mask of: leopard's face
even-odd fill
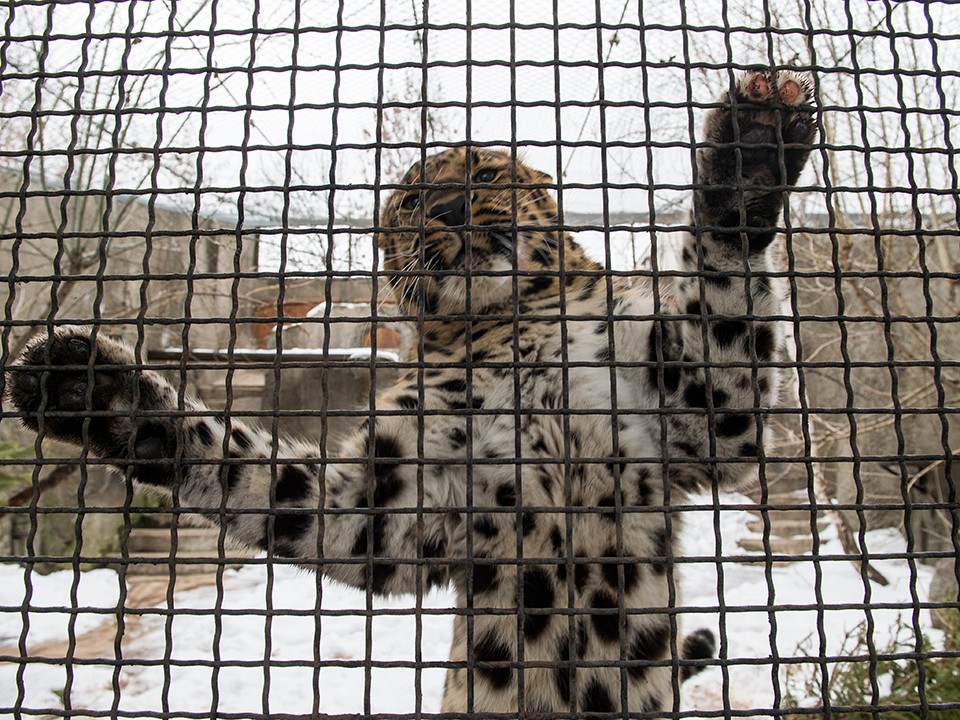
[[[553,181],[548,175],[531,168],[504,151],[456,148],[428,157],[422,169],[420,162],[411,167],[384,203],[380,216],[381,229],[377,238],[389,282],[404,314],[416,315],[421,308],[425,314],[477,313],[508,302],[532,283],[546,284],[533,273],[557,268],[557,247],[563,236],[557,229],[557,207],[546,186]]]

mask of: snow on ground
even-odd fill
[[[682,602],[685,607],[711,607],[715,611],[684,614],[684,625],[688,630],[708,626],[720,639],[722,627],[726,645],[722,655],[729,660],[726,682],[720,667],[711,667],[685,684],[685,701],[689,709],[769,709],[777,688],[782,696],[786,691],[784,658],[838,655],[845,637],[866,619],[868,611],[876,624],[875,643],[883,648],[894,635],[898,619],[910,627],[914,610],[911,593],[915,592],[919,603],[925,601],[934,568],[916,563],[913,576],[906,558],[871,561],[890,583],[885,587],[872,582],[868,600],[858,566],[846,559],[832,525],[821,533],[820,564],[809,560],[771,567],[768,583],[762,553],[747,555],[757,562],[724,562],[721,567],[722,595],[717,592],[718,573],[715,561],[687,565],[681,574]],[[684,557],[716,556],[718,548],[714,526],[715,514],[719,525],[720,549],[723,556],[743,555],[736,542],[747,534],[745,510],[696,513],[702,517],[687,520],[683,540]],[[865,549],[872,555],[905,555],[907,543],[896,529],[867,532]],[[935,643],[941,638],[939,632],[931,629],[928,611],[920,611],[922,633]],[[827,646],[819,648],[817,587],[821,594],[822,619]],[[725,494],[720,504],[750,505],[751,500]],[[792,662],[793,670],[808,675],[819,670],[809,659],[801,668]],[[758,662],[775,656],[782,660],[774,674],[772,662]],[[770,613],[768,605],[790,606]],[[771,635],[771,617],[777,626],[775,640]],[[720,687],[729,688],[726,703],[722,697]],[[861,605],[860,609],[843,608],[839,605]],[[698,499],[705,505],[712,504],[708,497]]]
[[[122,688],[118,709],[131,712],[169,708],[169,712],[209,712],[215,703],[220,712],[310,713],[313,709],[315,683],[319,683],[320,711],[327,713],[361,713],[369,696],[369,712],[411,712],[419,708],[425,713],[439,712],[444,670],[425,667],[418,678],[413,666],[418,646],[424,663],[446,660],[451,636],[451,615],[441,612],[455,603],[452,592],[435,592],[424,598],[418,627],[415,598],[375,599],[367,616],[364,594],[324,580],[319,591],[315,576],[287,566],[250,566],[226,573],[219,615],[217,588],[209,586],[177,594],[170,626],[162,613],[148,613],[139,622],[129,621],[122,657],[132,664],[117,672],[109,662],[73,664],[71,695],[73,709],[108,710],[116,703],[114,685]],[[798,656],[798,648],[813,635],[812,655],[821,653],[816,641],[817,611],[815,564],[807,561],[771,567],[768,581],[761,555],[745,563],[735,541],[746,533],[744,510],[705,510],[686,517],[682,558],[701,559],[679,563],[683,606],[697,609],[682,616],[683,628],[710,627],[723,641],[723,657],[730,661],[725,669],[712,667],[684,685],[684,709],[760,709],[771,706],[776,686],[784,694],[783,662],[775,673],[772,663],[771,617],[776,623],[775,650],[780,659]],[[864,602],[865,594],[858,568],[844,559],[819,562],[826,652],[837,653],[844,636],[865,619],[865,610],[830,607]],[[74,575],[68,571],[45,577],[31,574],[28,647],[65,638],[70,615],[48,609],[69,605]],[[59,707],[67,672],[62,664],[0,663],[0,707],[12,707],[17,699],[17,668],[23,667],[24,707]],[[869,604],[878,628],[877,643],[881,646],[899,618],[911,622],[911,571],[905,559],[889,559],[874,564],[891,581],[887,587],[871,585]],[[116,574],[106,569],[80,574],[74,623],[76,635],[91,630],[111,616],[118,597]],[[18,566],[0,565],[0,645],[7,652],[18,644],[23,624],[24,573]],[[895,530],[870,532],[867,541],[870,553],[903,553],[906,544]],[[919,566],[913,584],[920,601],[924,601],[932,570]],[[841,555],[839,543],[828,529],[820,555]],[[737,557],[719,564],[723,590],[720,602],[715,524],[719,524],[720,552]],[[369,673],[369,693],[363,662],[367,656],[377,663],[399,663],[401,667],[374,666]],[[316,676],[312,663],[317,659],[355,667],[324,666]],[[722,504],[750,504],[744,497],[725,495]],[[771,603],[791,606],[772,613],[764,607]],[[187,662],[165,668],[164,657]],[[265,622],[269,623],[269,653],[265,647]],[[924,610],[920,617],[927,633],[928,617]],[[276,614],[265,620],[268,604]],[[222,663],[214,671],[215,652]],[[710,508],[710,498],[698,499]]]
[[[102,569],[76,574],[68,570],[45,576],[31,572],[29,579],[32,589],[30,595],[29,632],[26,638],[28,645],[65,638],[70,614],[52,609],[74,606],[83,607],[89,611],[75,615],[74,627],[77,634],[92,630],[102,623],[106,614],[114,612],[120,594],[115,571]],[[19,611],[25,596],[25,579],[23,570],[19,565],[0,564],[0,647],[16,646],[19,642],[23,626],[22,617]],[[70,600],[76,582],[76,603]]]
[[[361,667],[366,654],[367,624],[370,616],[373,662],[404,661],[413,666],[418,636],[415,598],[375,599],[367,618],[364,594],[324,580],[319,602],[316,577],[288,566],[274,566],[269,574],[264,566],[251,565],[225,574],[221,614],[217,615],[217,589],[211,585],[177,595],[172,621],[151,613],[130,629],[131,639],[123,644],[123,658],[131,664],[115,678],[122,690],[119,709],[129,712],[156,710],[167,700],[171,711],[202,712],[211,710],[215,682],[219,712],[232,712],[309,713],[313,710],[314,660],[350,662]],[[418,682],[413,667],[373,667],[371,673],[370,712],[394,712],[415,709]],[[324,667],[319,677],[321,711],[332,713],[364,711],[365,671],[360,667]],[[74,665],[71,695],[74,708],[109,710],[114,702],[114,667],[106,663]],[[66,675],[63,665],[29,664],[24,675],[25,707],[58,706]],[[2,646],[15,645],[23,622],[19,610],[23,589],[22,571],[14,566],[4,566],[5,591],[0,616]],[[422,662],[446,661],[452,634],[451,615],[423,613],[418,634]],[[38,581],[33,574],[33,605],[70,605],[68,592],[73,573],[65,570]],[[31,644],[66,638],[67,614],[40,614],[37,609],[29,613]],[[442,668],[423,669],[419,683],[423,712],[438,712],[443,682]],[[0,664],[0,707],[12,707],[17,696],[16,664]],[[455,603],[452,592],[435,592],[423,597],[422,608],[449,608]],[[117,601],[116,573],[97,571],[112,576],[113,593],[105,592],[92,605],[109,606]],[[104,617],[78,612],[77,626],[90,630]],[[270,659],[268,708],[264,707],[265,658]],[[343,615],[314,617],[318,604],[324,612],[349,611]],[[215,673],[211,665],[216,646],[221,664]],[[265,625],[268,621],[271,648],[265,651]],[[163,658],[187,663],[163,668]],[[274,616],[267,620],[268,599]],[[314,651],[319,633],[319,653]]]

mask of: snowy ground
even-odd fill
[[[324,581],[319,601],[315,577],[288,567],[249,566],[226,574],[220,614],[216,587],[208,586],[177,594],[173,619],[154,612],[129,619],[121,653],[127,665],[120,672],[104,660],[74,663],[0,663],[0,707],[61,708],[68,677],[71,707],[101,713],[115,706],[123,711],[209,712],[215,705],[220,712],[311,713],[318,683],[320,711],[332,714],[371,712],[438,712],[444,670],[426,667],[418,674],[413,667],[374,667],[367,676],[363,661],[414,665],[417,648],[424,663],[446,660],[451,634],[451,617],[439,612],[418,615],[414,598],[376,600],[366,618],[364,594]],[[684,628],[710,627],[724,639],[723,656],[729,660],[725,682],[721,667],[711,668],[684,685],[684,708],[715,710],[769,707],[777,690],[784,693],[784,665],[772,670],[771,616],[776,624],[775,648],[779,658],[792,657],[817,628],[814,562],[801,562],[771,568],[769,582],[762,562],[723,562],[720,566],[723,583],[722,604],[717,596],[718,562],[704,561],[682,566],[682,603],[699,611],[683,615]],[[70,571],[47,576],[30,575],[32,591],[26,640],[29,653],[47,655],[65,639],[69,622],[78,637],[108,623],[107,643],[88,658],[115,658],[111,620],[119,594],[116,574],[106,569],[80,574],[75,603],[70,599],[74,576]],[[865,593],[858,569],[842,559],[820,563],[823,625],[828,639],[827,653],[836,653],[845,634],[866,618],[864,609],[831,609],[831,605],[864,603]],[[920,565],[913,581],[906,560],[891,559],[875,563],[890,581],[888,587],[871,586],[870,604],[886,607],[872,610],[881,646],[899,617],[911,623],[911,584],[922,602],[932,571]],[[17,656],[23,625],[24,573],[18,566],[0,564],[0,654]],[[713,512],[702,512],[685,521],[685,556],[711,558],[717,554]],[[742,556],[735,541],[745,533],[745,511],[733,510],[718,513],[724,555]],[[905,545],[896,532],[875,532],[867,536],[870,553],[902,553]],[[425,596],[421,607],[441,610],[454,604],[453,594],[446,592]],[[828,530],[821,554],[841,554],[839,544]],[[314,660],[343,661],[345,667],[325,667],[315,676]],[[270,605],[275,613],[266,632],[263,610]],[[49,609],[72,605],[83,610],[70,614]],[[723,503],[749,503],[741,497],[724,496]],[[772,613],[764,608],[771,603],[791,606]],[[344,610],[353,612],[315,617],[318,605],[324,613]],[[188,662],[165,667],[164,657]],[[217,652],[221,663],[215,671],[211,662]],[[924,611],[920,618],[927,633],[928,617]],[[807,650],[820,654],[816,643]]]

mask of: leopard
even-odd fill
[[[28,429],[94,453],[130,483],[173,497],[181,509],[196,511],[238,542],[378,596],[453,586],[457,600],[442,703],[443,713],[488,713],[514,717],[626,712],[662,716],[677,707],[678,683],[712,661],[715,641],[709,630],[681,635],[676,580],[683,505],[694,492],[734,489],[756,482],[789,355],[783,327],[783,208],[809,158],[818,131],[812,78],[791,68],[765,67],[730,75],[729,86],[704,114],[702,140],[696,144],[691,220],[680,243],[678,271],[612,273],[589,257],[561,221],[553,179],[502,148],[466,145],[452,147],[416,162],[382,202],[375,234],[386,280],[401,317],[419,328],[414,356],[394,384],[381,389],[335,455],[309,439],[284,437],[203,405],[141,362],[129,346],[97,329],[65,325],[35,339],[6,370],[6,398]]]

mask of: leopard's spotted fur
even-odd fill
[[[796,182],[815,134],[808,81],[790,72],[749,72],[706,120],[706,140],[699,152],[695,228],[683,251],[684,270],[701,276],[662,276],[657,283],[605,274],[558,225],[548,177],[498,151],[451,149],[412,169],[384,204],[379,237],[386,272],[404,311],[423,325],[421,365],[377,398],[375,414],[345,441],[339,460],[320,462],[321,449],[231,421],[229,430],[196,402],[178,414],[177,390],[156,374],[136,368],[128,347],[81,329],[65,328],[32,344],[8,376],[9,395],[30,428],[94,449],[143,484],[169,491],[175,484],[181,506],[198,508],[242,542],[294,559],[348,584],[378,593],[399,593],[452,581],[465,612],[457,617],[443,710],[512,713],[620,712],[656,712],[673,706],[672,658],[671,547],[679,522],[664,507],[682,501],[683,492],[706,485],[735,486],[757,462],[765,409],[777,396],[781,332],[771,317],[779,314],[780,296],[768,272],[780,270],[774,241],[784,191]]]

